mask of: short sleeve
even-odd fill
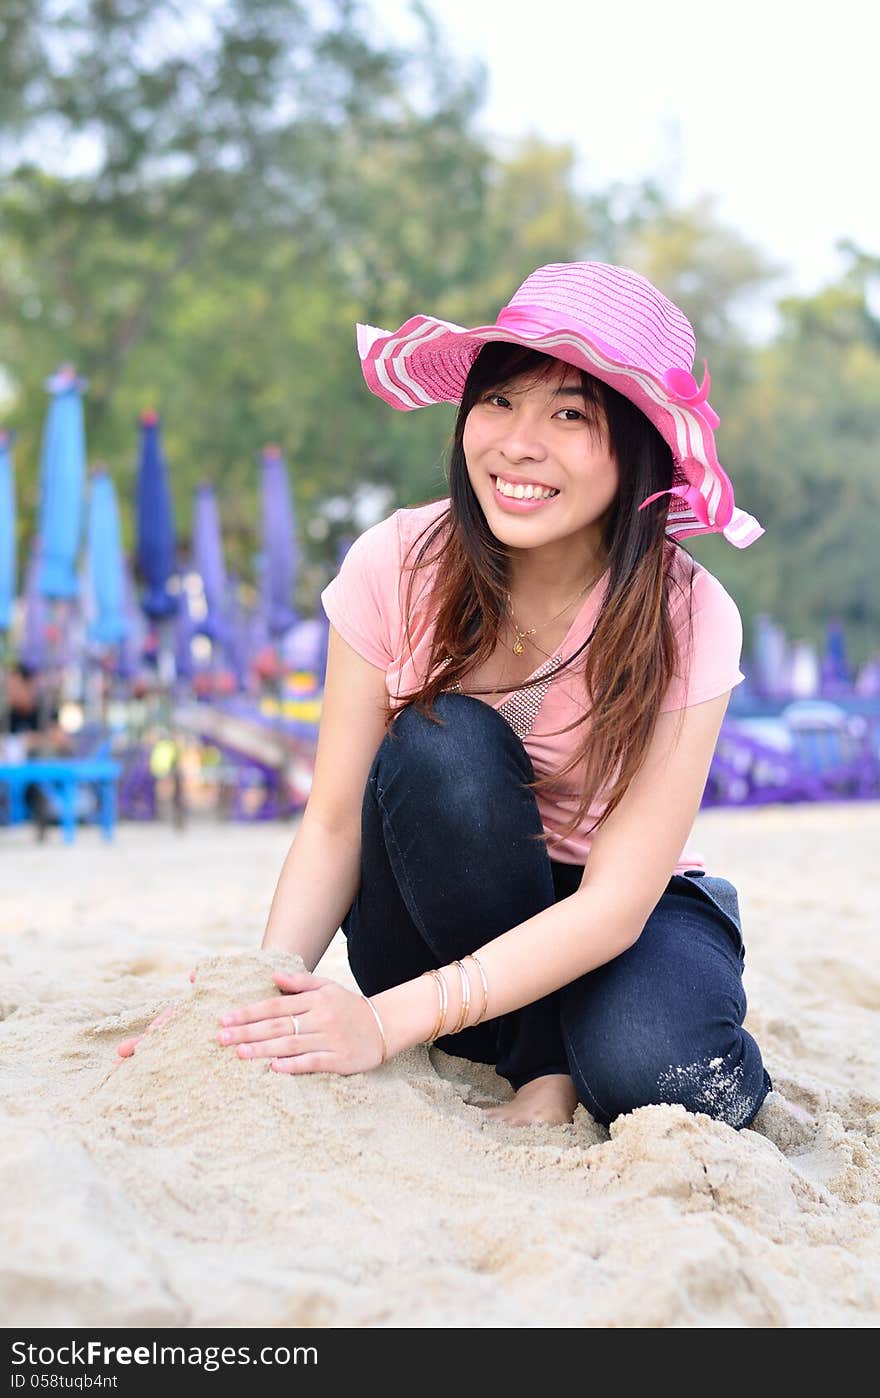
[[[737,604],[714,575],[702,568],[695,578],[692,591],[693,633],[689,650],[689,632],[686,599],[682,598],[681,615],[675,621],[676,641],[679,651],[678,671],[669,686],[661,706],[661,712],[680,709],[707,701],[729,691],[746,679],[740,668],[743,639],[743,625]]]
[[[345,555],[336,576],[319,595],[325,614],[342,637],[364,658],[384,671],[394,662],[394,639],[397,634],[399,614],[398,587],[400,572],[400,546],[396,511],[385,520],[369,528],[356,538]]]

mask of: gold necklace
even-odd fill
[[[588,582],[577,596],[564,605],[562,609],[549,619],[538,626],[525,631],[520,630],[513,616],[512,609],[511,594],[507,591],[508,609],[515,633],[515,640],[512,648],[515,655],[522,655],[524,648],[524,640],[557,619],[562,613],[582,596],[592,584]]]

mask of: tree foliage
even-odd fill
[[[691,316],[713,375],[712,402],[723,418],[718,445],[742,506],[760,517],[768,535],[741,556],[712,538],[692,547],[735,593],[747,617],[771,607],[792,631],[817,638],[829,613],[849,623],[858,652],[876,649],[880,615],[871,532],[876,504],[880,324],[869,308],[880,267],[854,246],[841,284],[781,305],[781,328],[773,343],[756,349],[746,333],[749,307],[779,271],[718,221],[710,203],[674,209],[653,182],[586,194],[576,186],[573,149],[530,138],[502,150],[477,133],[484,75],[449,58],[439,25],[420,5],[422,36],[407,50],[378,38],[369,7],[358,0],[327,0],[320,10],[295,0],[150,0],[6,0],[0,22],[0,366],[9,391],[5,419],[16,428],[22,543],[33,529],[39,437],[46,404],[42,379],[66,358],[91,382],[85,402],[90,458],[109,464],[120,488],[128,539],[137,415],[147,405],[162,413],[179,519],[185,533],[193,486],[204,477],[217,483],[233,567],[248,571],[258,543],[258,454],[266,441],[279,441],[288,459],[302,522],[330,497],[351,496],[359,482],[382,487],[400,504],[441,492],[452,408],[400,415],[366,393],[354,348],[354,321],[393,327],[419,310],[464,323],[493,318],[525,275],[542,262],[594,257],[637,267],[663,287]],[[332,538],[311,540],[312,580],[335,561]]]

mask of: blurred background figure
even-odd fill
[[[73,738],[59,724],[59,708],[52,704],[47,711],[48,722],[41,730],[40,723],[41,700],[38,674],[22,662],[17,662],[7,671],[7,704],[8,720],[7,761],[11,752],[23,755],[46,755],[74,752]]]
[[[6,696],[7,730],[0,745],[0,759],[9,762],[25,762],[31,759],[70,755],[74,752],[73,738],[60,726],[58,706],[42,703],[39,674],[20,660],[7,670]],[[27,810],[35,820],[39,838],[45,838],[46,827],[59,819],[59,809],[46,789],[35,782],[29,782],[24,789],[24,799]],[[86,789],[77,795],[77,817],[91,815],[97,809],[94,793]]]

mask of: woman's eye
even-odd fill
[[[503,393],[487,393],[482,400],[486,405],[504,408],[512,407],[510,401]],[[570,408],[558,410],[556,417],[562,416],[563,420],[572,422],[579,421],[586,421],[586,414],[582,411]]]

